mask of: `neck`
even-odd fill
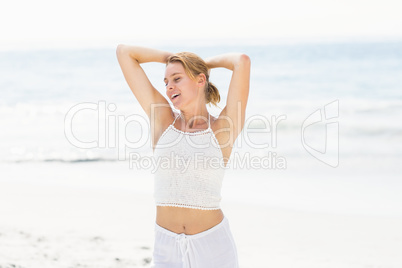
[[[209,118],[209,114],[207,109],[205,105],[199,105],[201,106],[197,107],[191,109],[181,110],[181,114],[182,120],[184,120],[186,127],[188,126],[190,128],[195,128],[196,126],[201,125],[206,122],[208,123]]]

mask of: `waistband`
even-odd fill
[[[196,239],[202,237],[220,229],[228,225],[228,219],[224,216],[223,220],[219,223],[211,228],[199,233],[191,235],[187,235],[183,233],[181,233],[179,234],[166,229],[155,223],[155,231],[163,233],[167,235],[175,238],[184,236],[189,239]]]

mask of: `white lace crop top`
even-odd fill
[[[184,132],[174,127],[174,123],[180,115],[178,115],[173,122],[164,132],[159,139],[155,147],[153,157],[157,164],[157,168],[154,174],[154,196],[157,206],[166,206],[183,207],[206,210],[220,209],[221,191],[222,182],[225,171],[222,152],[218,142],[210,126],[210,115],[208,122],[208,128],[204,130],[193,132]]]

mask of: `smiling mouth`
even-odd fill
[[[175,94],[172,96],[172,100],[181,95],[182,94]]]

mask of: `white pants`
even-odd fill
[[[238,268],[238,262],[237,251],[229,226],[229,222],[225,216],[221,223],[203,232],[194,235],[178,234],[170,231],[156,224],[155,225],[155,240],[153,256],[151,267],[158,268],[234,268]]]

